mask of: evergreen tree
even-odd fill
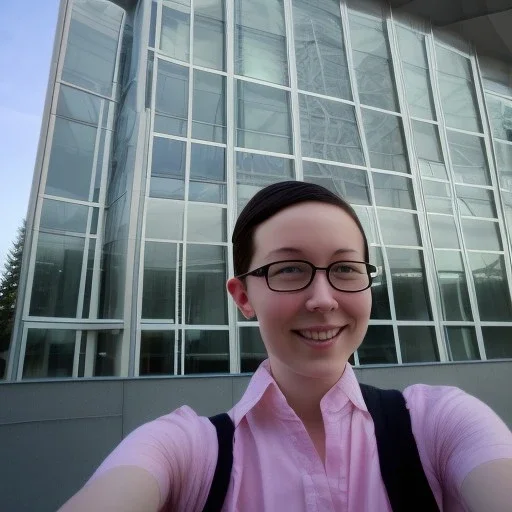
[[[13,245],[7,256],[7,260],[4,266],[4,270],[0,278],[0,379],[4,378],[7,364],[6,358],[11,339],[14,321],[17,295],[22,259],[22,255],[25,238],[25,220],[18,231],[17,237]]]

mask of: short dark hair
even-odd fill
[[[253,235],[256,228],[262,223],[285,208],[304,202],[318,202],[337,206],[347,213],[356,223],[363,237],[366,263],[369,259],[369,252],[367,239],[360,221],[350,204],[337,195],[325,188],[317,184],[295,181],[285,181],[269,185],[256,193],[243,209],[238,218],[232,235],[234,268],[235,276],[248,272],[254,251]]]

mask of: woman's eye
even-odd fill
[[[277,273],[283,274],[294,273],[299,273],[303,270],[298,267],[294,266],[290,266],[288,267],[284,267],[280,269],[278,269]]]

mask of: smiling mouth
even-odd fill
[[[320,342],[329,341],[336,337],[343,329],[343,327],[339,327],[341,328],[337,328],[324,331],[306,330],[300,330],[294,331],[299,335],[304,338],[311,341],[316,341]]]

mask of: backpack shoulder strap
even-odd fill
[[[393,512],[420,511],[439,511],[438,507],[422,466],[417,447],[412,431],[410,415],[403,394],[396,390],[383,390],[364,384],[360,384],[363,397],[374,423],[381,473],[386,488]]]
[[[224,413],[208,418],[216,428],[218,443],[218,457],[214,475],[206,503],[202,512],[220,512],[223,506],[229,485],[233,461],[233,449],[234,425],[231,419],[227,413]]]

